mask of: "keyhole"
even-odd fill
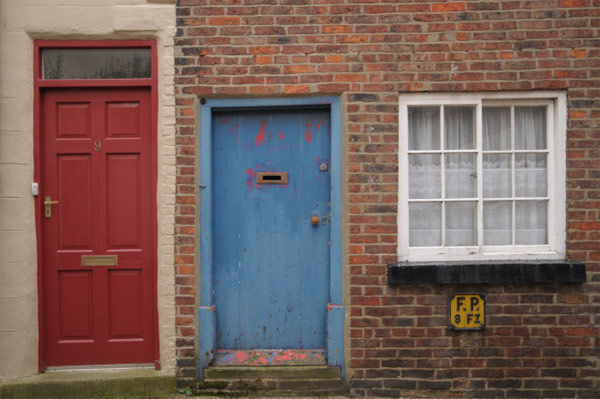
[[[94,148],[96,152],[99,152],[101,150],[102,146],[101,142],[100,140],[96,140],[94,145],[96,146]]]

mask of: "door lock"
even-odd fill
[[[52,201],[52,200],[51,196],[46,196],[44,199],[44,209],[45,217],[47,218],[51,218],[52,216],[52,205],[60,203],[60,201]]]

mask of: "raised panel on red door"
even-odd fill
[[[154,318],[152,234],[153,229],[151,173],[152,169],[151,122],[149,89],[63,89],[44,92],[42,99],[42,116],[44,163],[43,195],[60,202],[52,207],[52,218],[44,218],[44,250],[45,366],[134,363],[152,363],[154,359]],[[116,256],[117,266],[83,266],[82,256]]]

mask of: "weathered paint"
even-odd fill
[[[202,379],[204,370],[212,361],[214,359],[216,351],[216,321],[215,306],[200,306],[198,312],[198,326],[199,344],[198,361],[199,365],[198,372],[198,378]]]
[[[340,365],[344,376],[344,324],[342,290],[341,221],[341,148],[342,142],[341,103],[338,97],[314,97],[312,98],[280,98],[276,99],[266,98],[244,99],[207,99],[201,107],[200,145],[201,161],[200,169],[201,179],[201,213],[200,217],[201,233],[201,306],[214,306],[213,261],[213,185],[212,172],[213,168],[212,137],[213,112],[217,110],[256,107],[302,107],[319,105],[328,107],[330,111],[331,148],[329,169],[330,175],[330,203],[331,215],[330,219],[329,256],[330,261],[329,274],[329,297],[331,303],[337,304],[337,317],[327,316],[327,350],[331,349],[339,358],[333,360],[335,365]],[[199,375],[202,379],[203,368],[208,366],[209,359],[202,357],[199,361]],[[242,145],[237,137],[239,146],[246,150],[250,147],[247,143]],[[216,328],[216,317],[210,321],[207,317],[204,321],[214,323],[212,327]],[[294,146],[284,145],[285,150]],[[232,127],[231,133],[238,129],[238,124],[235,129]],[[280,140],[285,137],[280,134]],[[321,162],[319,157],[316,161]]]
[[[329,172],[321,172],[314,158],[319,157],[329,162],[330,151],[329,110],[320,108],[304,110],[276,109],[213,113],[213,148],[214,244],[215,300],[218,326],[217,347],[221,349],[294,348],[325,348],[326,305],[329,299],[329,207],[330,185]],[[259,172],[286,172],[289,180],[286,184],[257,184]],[[322,221],[318,226],[312,226],[308,220],[315,215]],[[241,128],[231,133],[231,127],[237,124]],[[278,131],[283,133],[283,139],[278,138]],[[313,128],[319,122],[320,129]]]
[[[296,366],[319,365],[325,365],[326,361],[325,350],[321,349],[308,350],[296,349],[266,349],[244,350],[230,350],[218,349],[216,354],[215,363],[218,366]]]
[[[343,305],[335,305],[329,304],[327,307],[327,353],[328,364],[331,366],[337,366],[341,367],[342,375],[343,379],[345,377],[344,360],[344,337],[343,330],[338,327],[343,324],[345,312]]]
[[[261,146],[265,144],[265,140],[266,122],[261,120],[260,125],[260,129],[255,139],[255,145],[256,147]],[[239,129],[234,132],[238,135],[236,135],[236,145],[239,144]],[[227,118],[224,118],[222,122],[223,123],[227,123],[229,122]]]

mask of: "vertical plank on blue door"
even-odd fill
[[[272,110],[217,112],[213,125],[213,209],[214,251],[213,262],[218,331],[217,346],[223,349],[288,348],[323,348],[325,344],[325,312],[328,299],[329,275],[329,226],[327,222],[317,227],[310,226],[309,219],[313,214],[328,219],[330,181],[328,172],[319,172],[319,163],[329,163],[330,151],[329,110]],[[289,183],[285,185],[256,185],[256,174],[261,171],[288,172]]]

